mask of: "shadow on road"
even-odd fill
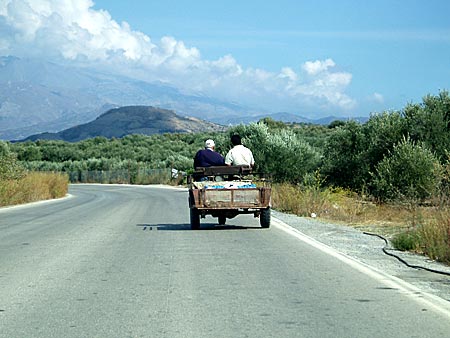
[[[136,227],[141,227],[143,231],[156,231],[154,230],[161,231],[203,231],[207,230],[211,231],[226,230],[242,230],[263,229],[260,227],[251,227],[231,225],[220,225],[213,223],[202,223],[199,230],[191,230],[191,224],[137,224]]]

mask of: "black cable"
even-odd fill
[[[363,232],[363,234],[364,234],[377,237],[383,240],[384,240],[385,244],[386,244],[382,249],[383,252],[387,255],[395,258],[402,263],[408,267],[427,271],[434,273],[450,276],[450,273],[448,272],[432,269],[425,267],[416,265],[412,265],[410,264],[400,257],[394,254],[387,251],[388,242],[387,239],[380,235],[372,233],[367,232]]]

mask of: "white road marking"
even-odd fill
[[[68,199],[74,197],[74,196],[70,194],[66,194],[66,196],[60,198],[44,200],[33,202],[22,204],[14,205],[10,206],[0,207],[0,212],[9,210],[14,209],[20,209],[34,206],[46,204],[59,201],[66,199]]]
[[[437,296],[430,294],[407,282],[397,277],[390,275],[343,253],[337,251],[333,248],[316,240],[276,218],[272,218],[272,224],[277,228],[323,252],[337,259],[353,268],[382,283],[388,287],[397,289],[403,294],[417,302],[428,307],[450,319],[450,302]]]

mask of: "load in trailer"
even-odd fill
[[[192,174],[188,177],[189,191],[190,222],[192,229],[200,229],[200,219],[208,215],[218,218],[218,224],[224,225],[227,219],[231,219],[240,214],[252,214],[256,217],[259,217],[261,227],[266,228],[270,228],[271,190],[271,182],[268,175],[257,173],[252,173],[251,168],[243,166],[215,166],[211,167],[199,168]]]

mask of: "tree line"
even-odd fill
[[[367,194],[380,201],[403,200],[423,201],[448,192],[449,180],[450,118],[450,98],[448,92],[443,91],[436,95],[426,95],[421,103],[410,103],[400,110],[372,114],[364,124],[351,120],[334,122],[327,126],[304,124],[287,124],[267,118],[255,123],[230,127],[226,132],[219,132],[186,134],[130,135],[119,139],[98,137],[74,143],[42,140],[7,144],[17,161],[28,170],[73,172],[94,171],[124,171],[138,175],[140,170],[176,168],[181,171],[191,172],[196,151],[202,148],[206,139],[213,138],[216,143],[216,150],[225,155],[231,146],[229,139],[233,133],[240,134],[244,144],[252,150],[256,161],[256,171],[271,173],[275,181],[300,185],[306,184],[320,173],[321,183],[327,186],[342,187]]]

